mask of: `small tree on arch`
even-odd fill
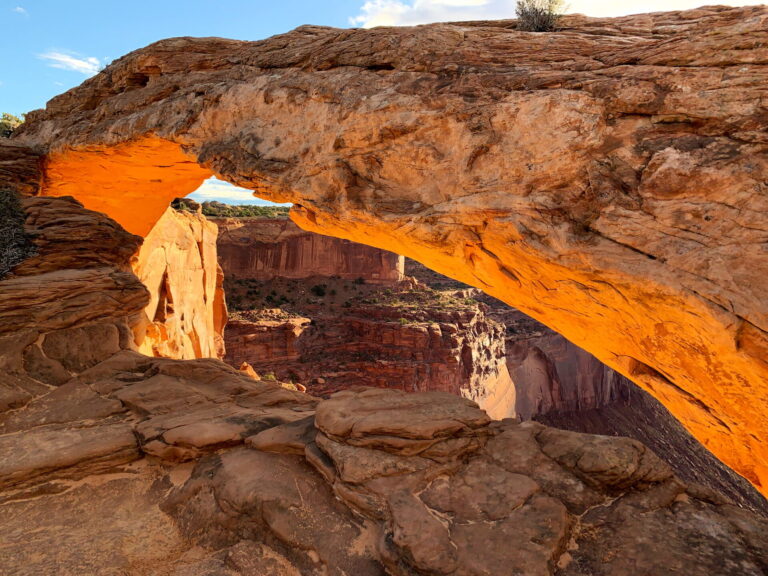
[[[517,25],[517,29],[522,31],[539,32],[555,31],[557,22],[564,8],[562,0],[518,0],[516,6],[516,12],[518,20]]]

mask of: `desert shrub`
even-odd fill
[[[326,285],[324,284],[319,284],[311,287],[311,292],[316,296],[320,297],[324,297],[326,294]]]
[[[0,118],[0,137],[9,138],[12,134],[24,121],[20,118],[8,113],[2,113],[2,115]]]
[[[562,0],[518,0],[516,6],[516,12],[518,20],[517,25],[517,29],[522,31],[541,32],[554,31],[563,8]]]
[[[262,378],[262,380],[269,381],[275,381],[277,380],[275,375],[274,372],[267,372]]]
[[[365,284],[365,280],[363,277],[359,277],[354,280],[354,284],[359,285],[363,285]]]
[[[205,216],[216,217],[239,218],[268,217],[266,218],[287,218],[290,207],[280,206],[235,205],[230,205],[215,201],[206,201],[202,203],[202,212]]]
[[[29,237],[24,230],[25,216],[20,204],[18,196],[13,192],[5,190],[0,190],[0,279],[8,274],[10,270],[30,256],[35,253],[35,248]]]

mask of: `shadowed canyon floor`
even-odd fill
[[[768,491],[768,363],[768,309],[765,213],[768,209],[765,104],[768,8],[713,8],[606,19],[566,16],[556,34],[517,32],[514,21],[438,24],[420,27],[341,30],[309,26],[260,42],[183,38],[165,40],[121,58],[81,86],[53,99],[45,111],[32,112],[13,140],[35,152],[13,150],[25,170],[43,158],[42,190],[46,195],[74,195],[90,207],[107,212],[133,232],[146,234],[174,197],[186,195],[211,173],[277,201],[293,202],[292,218],[303,227],[393,250],[486,291],[552,327],[654,395],[707,447],[764,492]]]
[[[140,241],[102,215],[84,209],[71,199],[25,198],[22,203],[37,251],[0,282],[0,389],[6,401],[0,413],[0,525],[0,572],[23,575],[135,574],[181,576],[273,574],[278,575],[476,575],[515,572],[528,575],[621,575],[638,570],[660,575],[731,573],[759,575],[768,570],[767,521],[736,507],[708,489],[681,481],[649,450],[635,440],[584,435],[548,428],[538,423],[494,422],[471,401],[443,393],[408,394],[391,390],[365,389],[341,392],[321,401],[271,382],[257,381],[215,359],[179,360],[146,357],[136,352],[133,328],[143,322],[150,295],[129,268]]]

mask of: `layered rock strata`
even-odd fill
[[[308,317],[292,316],[278,311],[240,314],[230,321],[226,332],[227,360],[234,367],[246,362],[260,373],[269,373],[304,384],[311,394],[323,395],[361,385],[415,392],[424,391],[443,391],[474,400],[495,418],[515,417],[515,387],[507,369],[502,326],[486,318],[482,306],[477,303],[449,302],[429,292],[402,291],[389,295],[393,302],[387,302],[384,294],[378,303],[361,299],[335,313],[320,312]]]
[[[294,203],[292,218],[304,228],[376,246],[420,260],[439,271],[479,287],[550,326],[659,398],[706,446],[764,491],[768,490],[768,403],[764,384],[768,379],[768,302],[765,255],[768,157],[765,147],[766,119],[761,92],[766,82],[766,7],[712,8],[605,19],[564,17],[556,34],[518,32],[514,21],[437,24],[414,28],[343,30],[309,26],[261,42],[182,38],[161,41],[118,60],[80,86],[50,101],[46,110],[31,113],[13,139],[44,151],[44,193],[74,196],[124,222],[130,231],[146,234],[174,197],[191,192],[211,173],[273,200]]]
[[[404,258],[395,254],[358,243],[304,231],[287,218],[234,218],[224,219],[212,218],[219,228],[218,251],[220,263],[230,277],[269,280],[275,277],[297,279],[309,278],[315,276],[336,276],[349,280],[361,279],[366,282],[381,284],[394,284],[404,279]]]
[[[764,536],[768,524],[702,488],[682,483],[647,448],[632,440],[583,435],[508,420],[494,423],[471,401],[443,393],[413,394],[375,389],[341,392],[325,402],[245,375],[215,359],[179,360],[146,357],[132,350],[97,348],[105,339],[101,333],[59,355],[72,367],[69,380],[55,387],[19,360],[33,316],[48,333],[33,338],[45,348],[50,334],[92,325],[125,326],[119,332],[130,336],[130,319],[139,317],[147,304],[147,291],[126,267],[130,249],[139,242],[102,215],[84,210],[69,199],[26,199],[30,225],[40,229],[39,254],[21,264],[18,276],[0,281],[2,390],[25,390],[28,396],[0,410],[0,523],[0,573],[32,574],[247,575],[262,572],[283,576],[338,574],[375,575],[519,573],[552,575],[623,574],[634,571],[658,574],[765,573],[768,556]],[[123,300],[114,293],[88,290],[77,281],[81,270],[122,282]],[[20,288],[20,280],[46,287],[50,299]]]
[[[223,331],[227,316],[223,287],[223,274],[217,260],[217,227],[202,215],[168,208],[145,238],[133,264],[133,270],[150,292],[151,298],[145,310],[144,322],[136,329],[139,351],[147,355],[182,359],[212,357],[224,357]]]

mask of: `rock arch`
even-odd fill
[[[43,194],[76,196],[89,207],[104,210],[133,232],[146,233],[172,197],[189,193],[211,173],[266,198],[295,204],[291,217],[304,228],[397,251],[498,297],[551,326],[654,394],[714,453],[768,494],[768,249],[768,136],[768,109],[762,91],[768,79],[768,8],[738,8],[714,8],[613,19],[566,18],[557,34],[521,33],[506,21],[359,30],[306,27],[260,42],[182,38],[162,41],[121,58],[81,86],[53,99],[45,110],[32,113],[16,139],[45,153]]]

